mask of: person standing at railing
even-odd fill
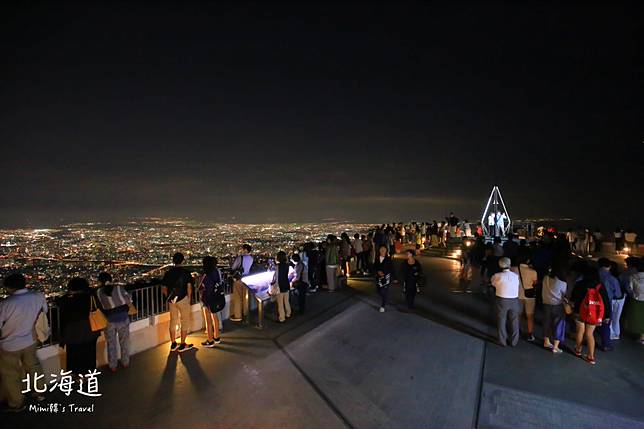
[[[234,322],[238,322],[242,321],[243,311],[243,305],[246,287],[241,278],[249,274],[254,261],[252,254],[251,256],[252,248],[249,244],[244,244],[242,247],[241,252],[235,259],[231,267],[233,274],[234,283],[233,284],[233,292],[231,298],[231,309],[230,320]]]
[[[326,283],[329,291],[335,291],[337,287],[337,271],[340,260],[340,246],[337,239],[334,235],[330,234],[327,237],[325,248],[325,250]]]
[[[205,256],[202,262],[204,272],[200,280],[198,289],[201,294],[201,300],[203,304],[206,322],[207,340],[201,343],[204,347],[212,348],[217,344],[221,343],[219,331],[219,320],[216,313],[222,310],[225,306],[225,296],[222,283],[222,277],[221,273],[217,267],[217,259],[211,256]]]
[[[307,281],[308,275],[306,266],[301,260],[300,254],[295,254],[291,257],[294,264],[294,277],[291,283],[292,287],[297,291],[298,297],[298,310],[300,314],[304,314],[306,307],[306,297],[309,289],[309,285]]]
[[[106,272],[101,272],[98,277],[99,287],[97,291],[97,295],[99,302],[108,322],[105,332],[108,358],[108,364],[110,371],[116,372],[119,361],[117,351],[117,341],[120,348],[120,361],[123,368],[128,368],[130,359],[129,346],[129,331],[130,321],[128,312],[131,299],[124,287],[111,284],[112,280],[112,276]]]
[[[8,276],[4,280],[4,286],[10,296],[0,303],[0,374],[8,405],[7,411],[19,412],[25,409],[21,383],[25,373],[33,379],[34,374],[43,374],[43,370],[36,354],[38,344],[34,334],[35,323],[41,312],[47,314],[48,306],[43,293],[26,290],[26,281],[24,275],[16,273]],[[46,399],[41,394],[35,393],[34,398],[39,401]]]
[[[174,266],[167,271],[164,276],[162,282],[162,294],[166,296],[170,314],[170,322],[169,329],[171,344],[170,351],[176,351],[181,352],[192,349],[194,345],[186,343],[187,334],[190,328],[191,320],[191,306],[194,280],[191,275],[187,270],[180,266],[184,261],[184,255],[176,252],[173,256],[173,262]],[[177,345],[176,338],[176,331],[180,324],[180,331],[181,343]]]
[[[89,318],[90,310],[92,306],[93,293],[87,280],[76,276],[70,280],[67,286],[67,293],[57,301],[60,313],[61,338],[58,346],[66,348],[66,369],[78,376],[96,368],[96,341],[100,335],[100,331],[92,331]]]
[[[279,322],[284,323],[286,319],[291,318],[291,308],[289,299],[291,286],[289,272],[289,266],[286,253],[283,251],[279,251],[276,256],[276,260],[277,264],[275,270],[273,279],[271,284],[278,286],[279,292],[277,295],[277,303]]]

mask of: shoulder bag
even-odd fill
[[[90,298],[90,305],[89,318],[91,330],[95,332],[100,331],[106,328],[108,322],[106,317],[102,311],[98,307],[96,303],[95,297],[92,295]]]
[[[39,342],[43,343],[49,338],[50,334],[50,328],[46,314],[42,311],[40,311],[34,326],[36,337]]]
[[[528,299],[532,299],[536,298],[536,290],[533,284],[533,287],[528,289],[525,288],[522,276],[522,272],[521,267],[520,265],[518,268],[521,284],[522,289],[523,287],[525,299],[526,298]]]

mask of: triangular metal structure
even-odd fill
[[[494,186],[486,205],[481,219],[481,223],[486,236],[506,236],[511,230],[511,219],[504,202],[499,189],[498,186]]]

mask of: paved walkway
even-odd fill
[[[485,344],[485,353],[482,391],[478,422],[480,427],[630,427],[644,427],[644,348],[631,339],[617,340],[615,351],[607,353],[597,351],[598,364],[593,367],[572,354],[574,340],[569,336],[564,345],[566,353],[556,356],[541,347],[542,335],[539,313],[537,314],[536,343],[521,341],[516,348],[503,348],[495,344],[495,319],[491,297],[485,295],[480,287],[478,277],[469,283],[458,281],[459,262],[441,258],[420,258],[428,275],[428,287],[418,299],[418,316],[426,317],[483,340]],[[403,308],[401,293],[398,297],[399,308]]]
[[[54,403],[94,405],[93,413],[70,416],[70,412],[2,416],[1,427],[63,427],[89,425],[94,428],[176,427],[183,425],[199,428],[447,428],[498,427],[633,428],[644,427],[644,373],[642,366],[644,349],[624,341],[611,355],[601,356],[595,368],[570,355],[554,356],[533,345],[523,342],[515,349],[504,349],[490,343],[494,333],[493,316],[488,298],[457,283],[455,262],[446,259],[422,258],[429,281],[427,290],[418,298],[419,311],[407,314],[398,302],[384,314],[378,313],[374,288],[370,280],[351,280],[349,289],[338,293],[317,293],[310,298],[311,311],[282,325],[269,321],[264,330],[227,323],[222,345],[214,349],[201,348],[181,354],[169,353],[167,344],[134,356],[130,369],[100,376],[101,398],[89,400],[74,394],[68,398],[58,393],[49,395],[44,404]],[[197,344],[204,338],[200,332],[190,338]],[[400,292],[394,289],[394,297],[401,302]]]

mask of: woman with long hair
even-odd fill
[[[380,312],[385,312],[385,308],[388,300],[388,290],[392,282],[393,268],[392,258],[388,255],[387,246],[382,244],[379,248],[379,254],[376,258],[374,265],[374,270],[376,274],[376,283],[377,291],[381,298],[381,305],[379,309]]]
[[[544,348],[552,350],[553,353],[558,354],[563,353],[559,347],[560,343],[564,341],[566,332],[565,315],[563,305],[567,287],[566,276],[562,271],[556,269],[552,269],[544,278],[542,282],[542,293],[544,316],[543,326],[544,332]]]
[[[603,302],[604,314],[603,319],[611,319],[611,307],[605,287],[601,285],[599,275],[596,269],[590,266],[586,265],[582,268],[582,273],[583,277],[575,284],[571,295],[571,299],[574,303],[574,318],[577,330],[576,335],[576,344],[574,352],[576,356],[582,357],[582,348],[584,339],[589,352],[583,358],[591,364],[595,364],[595,346],[594,331],[597,326],[582,319],[581,312],[582,304],[587,294],[590,289],[598,289],[601,298]]]
[[[289,267],[287,256],[284,251],[279,251],[276,256],[276,267],[272,283],[277,285],[279,289],[277,296],[278,317],[280,323],[284,323],[286,319],[291,317],[291,308],[289,300],[290,290]]]
[[[60,312],[61,336],[59,345],[66,349],[66,369],[76,375],[83,375],[96,368],[96,341],[101,332],[92,331],[89,319],[90,309],[94,296],[87,279],[76,277],[68,281],[67,292],[57,301]]]
[[[406,259],[403,263],[403,271],[404,291],[408,308],[413,310],[414,306],[414,302],[417,292],[417,288],[419,283],[419,279],[422,274],[422,268],[420,264],[416,259],[416,252],[412,249],[408,249],[406,252]]]
[[[347,233],[341,233],[341,251],[342,263],[341,267],[346,277],[350,277],[350,262],[353,256],[354,250],[353,246]]]
[[[201,292],[201,299],[203,306],[206,323],[207,340],[201,343],[205,347],[211,348],[221,343],[220,334],[219,321],[217,313],[225,307],[225,296],[222,284],[222,276],[217,266],[217,259],[211,256],[207,256],[202,259],[203,272],[198,290]]]

